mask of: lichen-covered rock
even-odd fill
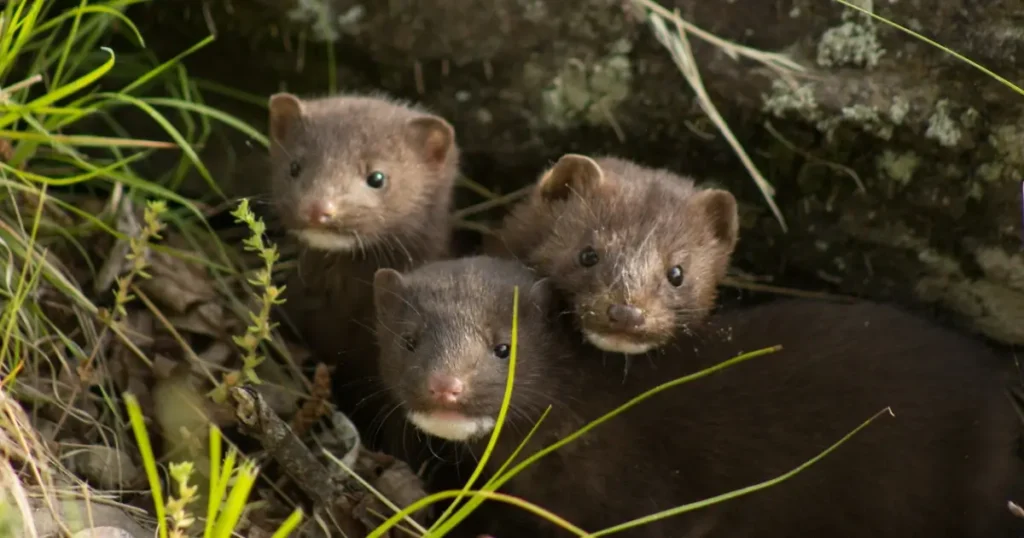
[[[933,303],[959,315],[972,327],[1002,341],[1024,344],[1024,261],[1015,257],[1020,247],[1020,184],[1024,162],[1024,96],[931,46],[837,3],[812,0],[707,2],[698,0],[662,0],[662,6],[725,41],[711,44],[691,32],[689,40],[709,96],[776,191],[776,200],[790,228],[785,234],[732,150],[712,125],[671,57],[626,0],[498,0],[494,2],[295,0],[290,24],[305,24],[306,36],[325,19],[337,32],[338,86],[348,90],[381,89],[420,101],[452,120],[465,147],[467,172],[478,181],[506,190],[533,180],[535,172],[563,152],[614,153],[718,182],[734,191],[741,200],[743,234],[735,258],[738,268],[794,287],[821,288],[883,300]],[[1009,80],[1024,80],[1024,33],[1018,29],[1019,3],[1011,0],[934,2],[859,0],[857,4],[924,34],[990,67]],[[268,94],[286,84],[294,91],[320,93],[327,87],[325,75],[323,47],[298,47],[293,36],[251,51],[230,39],[219,39],[214,49],[190,59],[190,70],[206,77],[224,77],[222,64],[203,59],[256,54],[261,61],[243,60],[251,71],[224,81]],[[737,54],[737,46],[786,54],[805,68],[803,72],[784,73]],[[214,14],[214,20],[256,20],[244,11],[273,10],[270,0],[233,0],[236,15]],[[181,50],[180,36],[163,44],[169,53]],[[146,10],[168,10],[154,2]]]

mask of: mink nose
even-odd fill
[[[615,325],[628,328],[634,328],[643,325],[645,319],[641,309],[632,305],[618,304],[614,304],[608,307],[607,315],[610,321]]]
[[[455,377],[446,375],[434,375],[429,379],[428,388],[432,397],[439,402],[448,404],[452,404],[457,402],[464,389],[464,385],[462,381]]]
[[[312,203],[307,210],[306,217],[309,224],[316,226],[325,225],[336,215],[336,206],[330,201],[319,200]]]

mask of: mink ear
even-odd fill
[[[378,316],[382,313],[393,309],[402,302],[402,298],[405,288],[405,280],[401,273],[394,269],[390,268],[380,268],[375,272],[373,280],[374,304]]]
[[[732,249],[738,240],[739,224],[738,212],[736,200],[730,192],[719,189],[707,189],[695,193],[690,200],[689,204],[699,219],[709,227],[715,240]]]
[[[439,166],[446,161],[455,143],[455,133],[453,127],[445,120],[437,116],[429,115],[409,120],[407,138],[412,147],[420,153],[427,163],[433,166]]]
[[[295,95],[288,93],[278,93],[271,96],[269,100],[269,134],[272,142],[280,144],[286,141],[293,133],[296,126],[302,117],[304,108],[300,99]]]
[[[604,181],[603,172],[597,162],[587,156],[575,154],[567,154],[562,156],[552,168],[545,173],[539,181],[539,190],[542,197],[547,200],[565,200],[573,191],[580,192],[598,186]]]
[[[533,283],[527,291],[526,296],[527,302],[546,316],[553,311],[555,299],[555,292],[554,285],[550,278],[540,278]]]

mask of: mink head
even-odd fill
[[[509,413],[510,420],[535,417],[545,408],[543,387],[550,384],[551,361],[546,358],[554,350],[548,322],[553,294],[547,280],[536,280],[531,271],[513,261],[484,257],[472,257],[429,263],[405,274],[389,268],[378,269],[374,278],[374,297],[377,314],[377,335],[380,346],[379,369],[385,385],[411,422],[419,429],[434,436],[453,441],[468,441],[487,435],[495,425],[505,392],[511,347],[514,288],[519,288],[517,357]]]
[[[281,93],[271,96],[269,123],[271,188],[276,209],[285,227],[310,248],[332,251],[351,251],[383,245],[401,248],[400,242],[428,241],[439,224],[446,225],[452,186],[457,174],[458,153],[453,128],[444,119],[382,98],[350,96],[303,100],[291,94]]]
[[[643,353],[667,343],[677,331],[704,320],[715,305],[717,286],[725,274],[738,237],[738,217],[735,199],[729,192],[717,189],[697,189],[692,182],[664,170],[655,170],[615,158],[594,159],[570,153],[543,174],[531,196],[509,215],[502,234],[511,251],[553,282],[571,304],[576,320],[588,342],[603,350],[632,354]]]

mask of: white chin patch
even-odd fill
[[[593,345],[605,351],[622,353],[627,354],[642,354],[647,352],[656,347],[654,343],[640,343],[630,340],[613,336],[604,335],[590,331],[584,331],[585,338]]]
[[[410,412],[407,418],[417,427],[428,434],[445,439],[455,441],[466,441],[489,433],[495,427],[495,420],[490,417],[467,417],[451,414],[439,415],[430,413]]]
[[[320,250],[335,251],[350,251],[355,249],[359,245],[354,236],[334,233],[318,230],[302,230],[295,233],[300,240],[310,247]]]

